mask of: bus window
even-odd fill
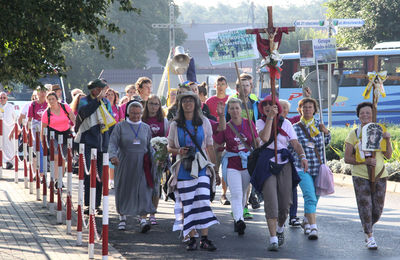
[[[367,79],[359,79],[348,77],[349,75],[360,74],[367,75],[365,57],[342,57],[337,60],[339,61],[335,67],[335,75],[338,75],[339,81],[339,86],[342,87],[363,86],[367,83]]]
[[[390,76],[400,76],[400,56],[381,56],[379,57],[380,71],[387,71],[387,75]],[[399,85],[400,81],[398,80],[391,80],[387,79],[384,83],[384,85]]]
[[[300,87],[296,84],[298,83],[292,79],[293,74],[297,72],[298,71],[300,71],[299,61],[298,59],[296,60],[286,60],[283,62],[281,76],[281,83],[280,87],[283,88],[295,88]]]

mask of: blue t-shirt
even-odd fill
[[[197,153],[199,151],[198,150],[192,140],[188,133],[182,128],[179,127],[177,128],[178,132],[178,138],[180,147],[186,147],[191,146],[195,148]],[[194,135],[199,146],[203,143],[204,135],[204,131],[202,126],[198,126],[196,134],[195,133],[195,129],[193,125],[191,120],[186,120],[186,127],[192,135]],[[180,168],[178,174],[178,180],[190,180],[194,178],[190,176],[190,172],[185,170],[182,164],[181,163]],[[199,172],[198,176],[205,176],[206,174],[206,168],[202,168]]]

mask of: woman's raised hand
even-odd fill
[[[217,104],[217,113],[219,117],[220,117],[224,116],[225,110],[225,104],[223,102],[219,101]]]
[[[278,107],[277,105],[273,105],[272,107],[273,108],[269,110],[267,117],[270,118],[274,118],[278,113]]]

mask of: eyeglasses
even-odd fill
[[[7,99],[7,97],[0,97],[0,99]]]
[[[152,106],[159,106],[161,104],[157,103],[153,103],[149,102],[148,104]]]

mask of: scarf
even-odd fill
[[[302,116],[300,120],[306,127],[307,128],[309,128],[311,137],[313,137],[317,136],[320,132],[316,126],[315,127],[315,122],[314,118],[307,120]]]

